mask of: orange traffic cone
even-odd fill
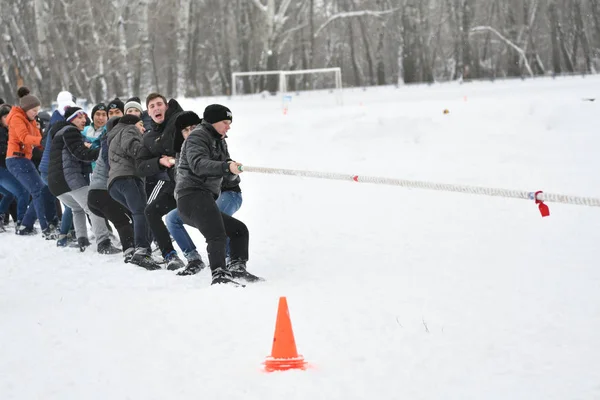
[[[264,363],[266,372],[281,371],[292,369],[306,369],[306,363],[302,355],[298,355],[294,336],[288,309],[286,297],[280,297],[279,302],[275,331],[271,355],[267,357]]]

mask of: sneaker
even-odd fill
[[[34,235],[38,232],[37,231],[35,228],[31,227],[27,227],[19,224],[19,225],[16,226],[15,234],[23,236]]]
[[[67,247],[68,243],[68,238],[66,234],[59,234],[57,241],[57,247]]]
[[[228,264],[227,269],[228,271],[234,279],[241,279],[245,280],[249,282],[253,282],[264,281],[264,279],[255,275],[251,273],[246,270],[246,261],[240,260],[233,260]]]
[[[181,259],[178,256],[175,250],[173,250],[164,257],[164,259],[167,264],[167,269],[172,271],[175,270],[185,267],[185,265]]]
[[[124,261],[125,263],[129,263],[131,260],[135,251],[136,250],[132,247],[130,247],[123,251]]]
[[[177,273],[177,275],[181,276],[185,276],[194,275],[206,268],[206,264],[200,259],[196,259],[188,262],[188,263],[183,270]]]
[[[81,252],[83,252],[87,249],[86,248],[90,246],[91,244],[88,238],[86,237],[81,237],[79,238],[78,239],[78,246]]]
[[[121,253],[122,250],[113,246],[111,240],[109,239],[105,239],[104,241],[100,242],[97,246],[97,252],[100,254],[110,255],[115,254]]]
[[[143,248],[137,248],[133,254],[133,255],[129,261],[131,263],[139,266],[148,270],[158,270],[162,267],[154,261],[151,256],[149,249]]]
[[[218,268],[212,271],[212,280],[211,285],[220,284],[225,284],[245,287],[239,283],[234,281],[231,274],[226,269]]]
[[[59,233],[54,225],[49,225],[47,228],[42,231],[42,237],[47,240],[57,240],[59,235]]]

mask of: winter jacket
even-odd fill
[[[108,190],[109,165],[108,156],[108,146],[107,137],[105,136],[100,143],[100,153],[95,163],[95,167],[91,178],[89,190]]]
[[[211,193],[216,201],[219,196],[223,179],[236,180],[237,176],[230,172],[228,161],[231,161],[226,142],[210,123],[203,122],[193,130],[185,141],[182,147],[177,169],[177,176],[175,192],[176,200],[198,191],[206,191]]]
[[[106,125],[98,129],[94,129],[93,125],[88,125],[90,126],[86,126],[82,132],[82,136],[83,136],[85,141],[91,143],[93,148],[99,148],[102,139],[106,131]]]
[[[152,125],[152,130],[144,135],[143,142],[149,151],[143,158],[140,163],[140,170],[144,176],[152,176],[156,179],[167,181],[175,181],[173,168],[166,168],[159,163],[160,158],[165,155],[175,157],[176,153],[174,146],[176,132],[175,123],[176,118],[183,110],[176,100],[172,99],[168,102],[168,106],[163,123]]]
[[[52,194],[57,197],[65,193],[73,191],[89,185],[89,175],[91,172],[91,162],[96,160],[99,153],[99,149],[90,149],[85,146],[83,138],[79,130],[73,124],[69,124],[57,132],[52,140],[49,165],[48,180],[48,186]]]
[[[40,160],[39,171],[43,174],[48,174],[48,169],[50,157],[50,153],[52,140],[57,131],[64,127],[64,123],[59,129],[56,125],[60,122],[66,123],[66,121],[62,115],[60,114],[58,110],[55,110],[51,117],[50,121],[46,129],[46,135],[43,142],[44,144],[44,149],[41,161]]]
[[[108,148],[109,173],[108,178],[108,189],[115,179],[130,177],[141,179],[144,175],[138,171],[138,158],[142,155],[149,157],[148,151],[142,143],[142,136],[139,130],[133,125],[127,125],[119,123],[113,129],[109,131],[107,140]]]
[[[6,163],[5,161],[7,153],[8,139],[8,131],[5,127],[1,126],[0,127],[0,167],[6,168]]]
[[[40,146],[42,137],[35,121],[30,121],[27,117],[25,112],[20,106],[13,106],[7,117],[7,121],[9,136],[7,150],[7,158],[16,157],[21,157],[31,159],[33,147]]]

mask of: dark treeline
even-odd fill
[[[118,96],[145,95],[153,90],[171,97],[231,94],[231,73],[236,71],[279,70],[342,67],[343,86],[384,85],[388,84],[594,72],[599,63],[600,37],[600,0],[162,0],[0,0],[0,96],[13,103],[18,85],[25,84],[48,105],[60,90],[68,90],[77,96],[95,102]],[[243,87],[253,92],[275,88],[262,86],[271,81],[246,78]],[[292,87],[299,89],[315,84],[312,78],[298,78]]]

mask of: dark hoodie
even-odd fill
[[[178,115],[184,111],[175,99],[171,99],[168,103],[168,108],[166,112],[164,121],[160,124],[152,123],[152,130],[144,134],[143,139],[144,146],[149,150],[148,156],[144,155],[144,158],[140,160],[139,165],[140,172],[147,177],[154,176],[155,179],[173,182],[172,185],[171,193],[174,189],[174,185],[175,181],[173,168],[166,168],[159,163],[160,158],[165,155],[176,158],[175,141],[176,132],[175,121]]]

